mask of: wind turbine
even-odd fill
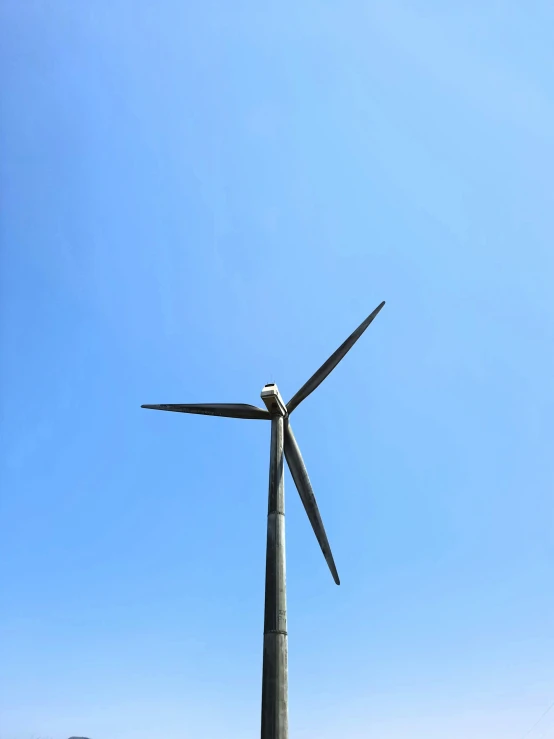
[[[290,424],[290,415],[306,397],[310,395],[333,370],[364,332],[385,304],[384,300],[360,325],[285,405],[275,383],[265,385],[260,395],[267,409],[245,404],[176,404],[142,405],[141,408],[185,413],[271,421],[271,434],[267,534],[262,687],[261,739],[288,739],[288,722],[286,588],[283,453],[320,547],[336,584],[341,584],[305,465]]]

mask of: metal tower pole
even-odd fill
[[[288,739],[288,659],[286,603],[285,532],[283,459],[284,419],[282,415],[273,415],[271,422],[271,439],[267,533],[264,628],[262,694],[261,739]]]

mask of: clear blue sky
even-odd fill
[[[287,400],[382,298],[387,306],[339,368],[295,414],[295,428],[316,492],[343,585],[334,586],[291,481],[287,476],[291,736],[300,739],[520,739],[554,698],[553,484],[554,480],[554,56],[552,3],[400,0],[259,3],[122,0],[4,0],[0,5],[1,300],[1,739],[82,735],[97,739],[241,739],[259,735],[268,425],[143,411],[140,403],[222,401],[257,403],[263,383],[276,380]],[[554,710],[529,737],[554,737]]]

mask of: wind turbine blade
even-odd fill
[[[340,584],[339,578],[331,550],[306,468],[288,419],[285,419],[284,450],[287,463],[305,509],[317,539],[330,570],[336,584]]]
[[[142,408],[167,411],[214,416],[247,419],[251,419],[270,420],[271,416],[267,411],[251,405],[245,404],[173,404],[141,405]]]
[[[343,358],[365,331],[386,303],[384,300],[363,322],[300,389],[287,404],[288,413],[290,413],[310,394],[315,390],[332,371]]]

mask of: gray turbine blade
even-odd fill
[[[329,358],[303,386],[293,397],[286,406],[289,414],[310,394],[315,390],[332,371],[356,342],[368,327],[386,303],[384,300],[363,322],[349,337]]]
[[[251,405],[245,404],[228,404],[221,403],[217,404],[172,404],[142,405],[141,408],[167,411],[225,417],[247,419],[251,419],[270,420],[271,417],[267,411]]]
[[[284,450],[287,463],[305,509],[317,539],[335,582],[338,586],[340,582],[329,543],[327,537],[306,468],[288,419],[285,419]]]

